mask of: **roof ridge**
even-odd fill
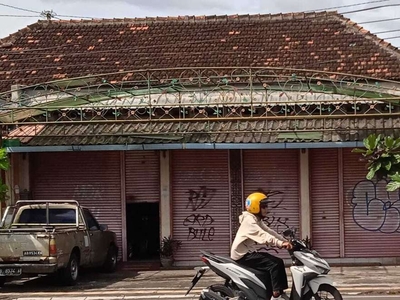
[[[370,32],[370,31],[366,29],[362,26],[351,20],[351,19],[339,14],[337,14],[334,16],[340,19],[346,24],[346,28],[352,28],[356,31],[354,32],[361,34],[366,38],[372,41],[376,44],[381,48],[387,50],[392,54],[396,55],[399,60],[400,58],[400,49],[397,47],[388,42],[383,38],[378,37],[377,35]]]
[[[265,14],[242,14],[220,15],[188,15],[166,16],[145,17],[125,18],[115,18],[111,19],[105,18],[82,19],[60,20],[52,20],[51,22],[59,24],[62,23],[102,23],[111,22],[109,23],[130,22],[138,23],[147,22],[160,22],[183,21],[193,22],[202,21],[209,21],[250,20],[260,21],[271,20],[276,20],[283,19],[281,20],[300,19],[312,17],[338,15],[337,11],[324,11],[320,12],[293,12],[287,13]],[[47,23],[47,20],[40,20],[36,23]]]

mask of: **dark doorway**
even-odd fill
[[[160,242],[159,223],[159,203],[127,203],[126,208],[127,229],[128,255],[128,260],[143,259],[159,259],[159,246]]]

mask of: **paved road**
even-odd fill
[[[205,275],[189,296],[184,297],[185,292],[189,286],[194,271],[184,272],[168,272],[163,272],[140,272],[105,274],[93,272],[83,273],[77,285],[73,287],[67,287],[61,286],[50,277],[40,278],[28,281],[16,281],[0,290],[0,300],[7,300],[17,299],[24,300],[107,300],[136,299],[141,300],[169,299],[179,300],[198,299],[202,288],[221,281],[221,279],[213,274]],[[371,283],[368,277],[375,273],[369,272],[366,277],[351,273],[345,276],[335,276],[335,281],[345,300],[400,300],[400,287],[398,283],[398,277],[393,274],[379,274],[379,280],[374,277]],[[365,294],[366,289],[370,293]]]
[[[9,300],[135,300],[133,299],[142,300],[158,300],[162,299],[167,300],[191,300],[198,299],[198,295],[184,297],[180,294],[169,294],[154,296],[149,295],[145,295],[139,296],[140,295],[130,296],[101,296],[79,297],[70,297],[66,296],[62,297],[16,297],[2,296],[0,293],[0,299]],[[350,296],[346,295],[343,299],[346,300],[400,300],[400,296],[392,296],[388,295],[376,296],[364,296],[366,295]]]

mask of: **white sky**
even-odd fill
[[[53,10],[56,14],[61,15],[101,18],[123,18],[188,15],[209,15],[275,13],[283,13],[313,10],[376,1],[372,3],[336,9],[341,13],[357,10],[370,7],[398,4],[399,6],[392,6],[355,13],[344,14],[357,23],[380,20],[386,20],[400,17],[400,0],[279,0],[160,0],[0,0],[0,3],[39,12],[46,10]],[[37,21],[40,17],[39,13],[23,11],[0,5],[0,39]],[[400,20],[380,22],[360,25],[373,33],[390,30],[399,30],[393,32],[378,34],[381,38],[400,36]],[[400,47],[400,38],[386,40],[395,46]],[[7,17],[2,15],[10,15],[33,16],[31,17]]]

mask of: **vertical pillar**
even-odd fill
[[[120,155],[120,169],[121,191],[121,212],[122,216],[121,218],[122,238],[122,261],[127,261],[128,258],[127,239],[126,205],[126,152],[121,150]]]
[[[311,209],[310,188],[309,153],[309,149],[300,149],[300,216],[301,238],[306,238],[307,236],[311,239]]]
[[[231,242],[232,242],[239,227],[239,223],[238,216],[242,213],[243,209],[244,201],[243,196],[243,178],[242,174],[243,170],[242,163],[242,150],[229,150],[229,173],[230,199],[231,203],[230,207],[231,225]]]
[[[171,221],[172,219],[171,208],[172,204],[171,197],[170,159],[170,151],[166,150],[162,150],[160,153],[160,191],[161,189],[160,198],[160,208],[161,228],[160,232],[162,237],[171,235],[172,231],[172,225]]]
[[[344,203],[345,199],[344,190],[344,176],[343,169],[344,171],[343,156],[343,148],[339,148],[338,151],[338,170],[339,192],[339,222],[340,244],[340,258],[346,257],[345,256],[345,236],[344,215]]]

